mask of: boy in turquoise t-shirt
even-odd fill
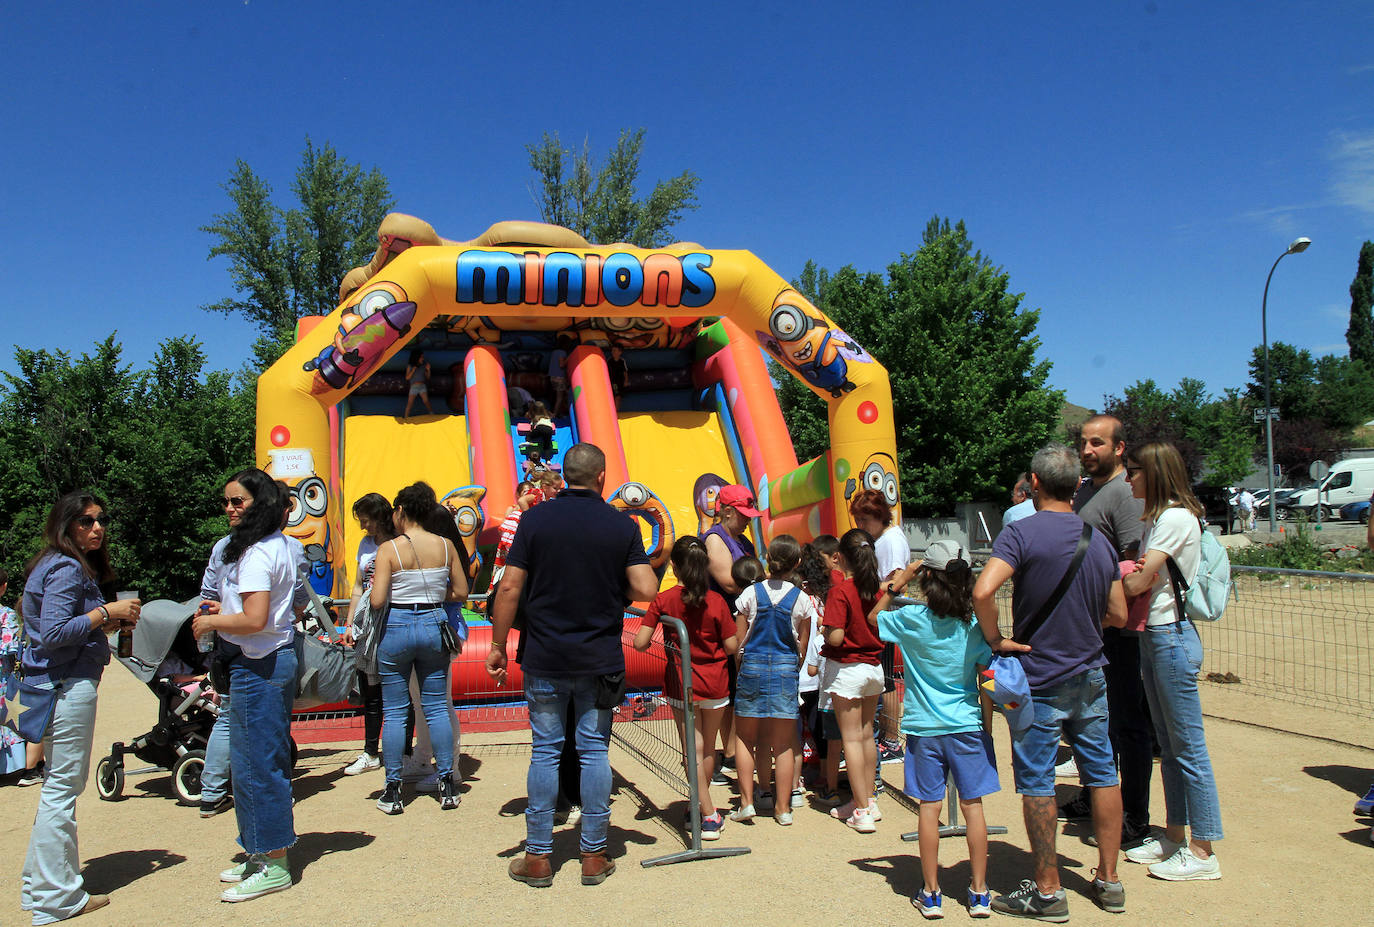
[[[965,550],[954,541],[942,540],[929,546],[922,561],[907,566],[886,586],[869,619],[878,629],[880,639],[900,646],[904,662],[905,696],[901,731],[906,735],[905,792],[919,802],[919,846],[924,887],[911,901],[925,918],[943,917],[938,877],[939,818],[948,776],[952,776],[959,795],[961,813],[965,819],[971,871],[968,903],[971,916],[990,917],[990,893],[986,882],[987,833],[981,798],[1000,789],[984,703],[980,697],[978,674],[991,660],[991,652],[972,616],[973,578]],[[926,604],[909,604],[891,611],[892,600],[915,578]]]

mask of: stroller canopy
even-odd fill
[[[183,626],[195,613],[201,602],[201,598],[197,597],[182,603],[166,600],[155,600],[142,605],[140,617],[134,633],[133,657],[129,658],[115,658],[145,684],[152,682],[155,677],[157,668],[166,658]]]

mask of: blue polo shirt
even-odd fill
[[[628,567],[649,563],[638,528],[630,517],[608,505],[595,490],[567,488],[554,498],[529,509],[521,518],[506,564],[526,571],[527,596],[520,662],[525,672],[544,677],[568,677],[619,672],[625,669],[622,643]]]

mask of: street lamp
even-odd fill
[[[1303,252],[1311,245],[1311,239],[1304,237],[1299,237],[1292,242],[1284,253],[1280,254],[1272,266],[1266,281],[1262,302],[1262,335],[1264,366],[1264,392],[1266,435],[1269,520],[1271,535],[1276,531],[1276,504],[1274,496],[1274,462],[1272,432],[1272,415],[1270,369],[1267,339],[1267,294],[1272,276],[1279,262],[1284,256]]]

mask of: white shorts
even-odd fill
[[[832,697],[853,700],[882,694],[884,690],[883,668],[879,665],[862,663],[843,663],[833,660],[827,660],[822,681],[822,689]]]
[[[720,709],[728,707],[731,703],[730,697],[726,696],[718,699],[708,699],[704,700],[698,699],[694,699],[694,707],[702,709]],[[683,701],[668,697],[664,697],[664,701],[672,708],[679,711],[683,710]]]

